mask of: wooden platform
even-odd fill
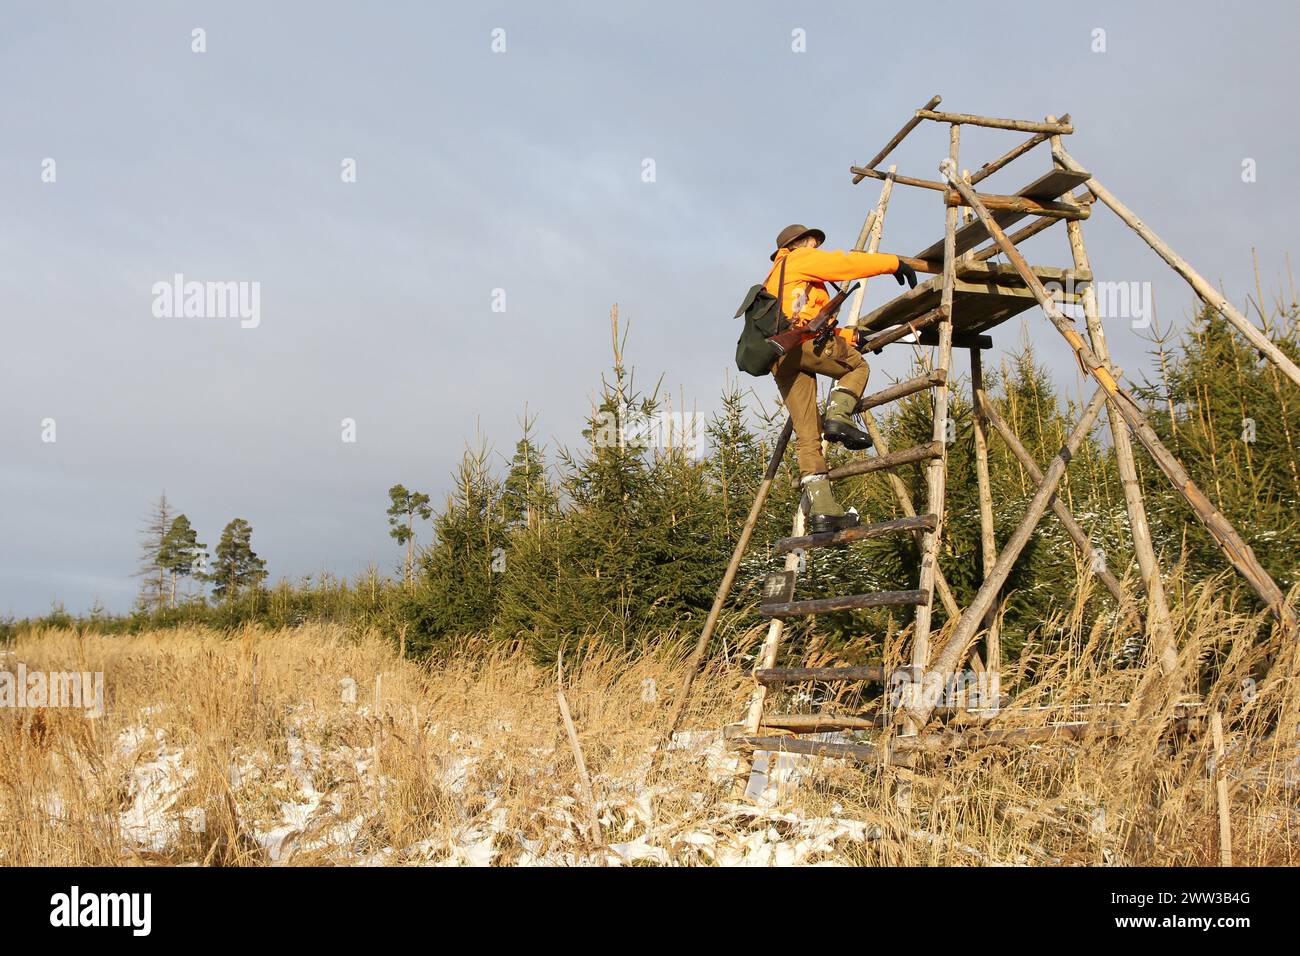
[[[953,307],[953,327],[955,332],[978,333],[1000,324],[1010,318],[1037,305],[1034,295],[1021,281],[1014,281],[996,272],[985,278],[978,276],[957,279],[954,286]],[[942,276],[936,276],[861,317],[859,327],[876,330],[912,321],[938,307],[942,294]],[[1059,269],[1042,269],[1040,279],[1057,282],[1064,271]],[[1074,296],[1067,296],[1065,301],[1074,301]]]

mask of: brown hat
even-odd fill
[[[826,236],[822,230],[814,228],[808,228],[800,224],[792,224],[781,230],[776,239],[776,249],[769,258],[775,260],[776,252],[809,235],[815,236],[819,243],[824,243]]]

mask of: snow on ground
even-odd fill
[[[632,779],[596,778],[597,813],[606,843],[598,860],[585,840],[587,815],[574,796],[547,782],[547,766],[559,756],[550,748],[530,747],[539,792],[545,793],[527,834],[511,821],[511,813],[479,775],[486,753],[481,738],[459,730],[425,727],[427,738],[441,747],[437,786],[452,797],[485,799],[471,817],[441,833],[404,847],[375,846],[366,838],[367,824],[393,783],[377,770],[375,746],[322,745],[328,720],[308,704],[287,712],[283,753],[235,749],[225,777],[243,828],[272,865],[284,865],[309,852],[314,862],[360,865],[537,866],[707,863],[728,866],[796,865],[828,861],[841,841],[877,840],[880,829],[850,818],[805,816],[799,809],[779,810],[800,784],[812,759],[794,754],[757,754],[744,801],[708,806],[704,792],[682,793],[644,784],[648,761]],[[148,721],[154,715],[147,711],[114,738],[109,768],[126,786],[117,824],[127,851],[168,852],[186,831],[202,833],[207,825],[203,807],[186,806],[185,794],[197,775],[192,753]],[[693,731],[677,734],[669,747],[698,761],[715,784],[732,780],[737,759],[725,749],[721,732]],[[664,821],[655,808],[662,798],[684,799],[691,809],[688,820]],[[61,796],[52,793],[45,799],[45,811],[56,819],[63,813]],[[346,719],[366,718],[363,706],[348,710]]]

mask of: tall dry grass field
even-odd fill
[[[1183,672],[1207,709],[1226,715],[1226,757],[1218,767],[1204,722],[1182,720],[1179,695],[1165,693],[1155,671],[1113,666],[1112,637],[1067,618],[1059,626],[1073,628],[1067,654],[1024,657],[1002,683],[1013,699],[993,726],[1029,726],[1085,712],[1079,705],[1145,699],[1150,713],[1134,723],[1132,707],[1108,710],[1126,722],[1122,735],[934,752],[907,768],[760,755],[747,797],[736,787],[736,756],[724,748],[721,729],[741,716],[752,683],[743,664],[758,634],[733,634],[732,653],[700,677],[686,729],[659,761],[651,760],[679,674],[679,658],[661,652],[629,659],[583,647],[569,653],[562,682],[592,781],[589,804],[557,706],[555,672],[533,666],[517,649],[469,642],[452,658],[429,665],[405,661],[377,634],[358,641],[326,625],[271,632],[159,631],[128,639],[61,632],[30,633],[0,651],[0,670],[104,672],[105,713],[92,719],[73,709],[0,708],[0,862],[7,865],[672,864],[1198,865],[1220,861],[1214,773],[1227,774],[1234,863],[1291,865],[1297,857],[1296,681],[1259,682],[1270,648],[1258,638],[1261,619],[1229,613],[1208,585],[1183,595],[1178,626]],[[849,706],[848,698],[811,701],[806,693],[781,702],[785,709]]]

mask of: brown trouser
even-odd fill
[[[802,476],[826,473],[828,469],[822,450],[822,421],[817,408],[817,373],[837,380],[837,386],[861,398],[869,376],[869,368],[861,354],[842,337],[837,335],[816,348],[811,341],[806,341],[799,350],[789,352],[776,363],[772,372],[795,429],[798,465]]]

